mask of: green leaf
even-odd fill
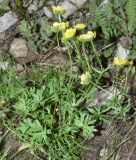
[[[87,137],[91,138],[89,137],[94,137],[94,133],[96,130],[95,131],[94,126],[87,126],[83,128],[83,136]]]
[[[36,120],[32,122],[32,120],[28,118],[29,119],[24,119],[23,122],[20,123],[20,127],[18,129],[23,135],[26,139],[26,137],[34,140],[33,141],[36,145],[36,143],[38,144],[42,144],[44,140],[45,144],[47,143],[47,132],[46,128],[44,129],[40,122],[38,122],[40,121],[36,119]]]
[[[21,0],[15,0],[15,3],[18,7],[21,6]]]
[[[4,0],[4,1],[0,3],[0,10],[6,11],[11,9],[10,8],[8,4],[9,3],[8,0]]]
[[[113,52],[112,50],[108,50],[104,52],[105,59],[106,58],[107,58],[111,56]]]

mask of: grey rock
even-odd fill
[[[99,5],[99,9],[104,15],[106,8],[107,10],[107,8],[109,4],[109,0],[103,0],[101,4]]]
[[[53,15],[51,10],[49,8],[45,7],[43,9],[46,16],[50,19],[52,19]]]
[[[42,8],[45,2],[45,0],[39,0],[38,8]]]
[[[115,86],[112,86],[108,87],[104,92],[103,90],[99,91],[97,89],[94,93],[93,100],[92,99],[87,101],[86,106],[86,107],[90,107],[98,105],[105,105],[106,103],[106,101],[111,100],[115,97],[115,93],[116,95],[120,95],[120,91],[118,89],[116,90]],[[120,99],[121,97],[122,96],[117,97]]]
[[[1,17],[0,18],[0,33],[3,32],[15,24],[18,20],[17,16],[14,12],[10,11],[7,13],[6,13]]]
[[[60,52],[63,51],[63,52],[67,52],[67,47],[60,47],[56,46],[58,47],[53,48]]]
[[[15,59],[15,63],[16,61],[17,63],[22,65],[26,64],[30,62],[34,62],[34,61],[38,60],[39,56],[38,54],[33,53],[29,52],[26,57],[19,57]]]
[[[9,63],[10,62],[6,62],[0,61],[0,70],[3,70],[4,71],[8,69]]]
[[[3,43],[5,39],[5,32],[1,32],[0,35],[0,43]]]
[[[23,7],[25,7],[25,8],[29,6],[32,2],[34,0],[23,0]]]
[[[5,0],[0,0],[0,4],[1,3]]]
[[[30,4],[28,8],[28,12],[31,14],[37,11],[38,9],[38,4],[37,0],[36,0],[31,4]]]
[[[117,49],[116,56],[121,59],[126,60],[128,59],[128,56],[130,51],[122,46],[123,45],[119,42],[118,44],[117,42]]]
[[[78,8],[67,0],[59,4],[62,6],[66,9],[66,12],[63,17],[64,17],[65,20],[67,18],[74,13]]]
[[[129,49],[132,47],[132,38],[127,36],[128,37],[124,36],[123,36],[120,38],[120,42],[123,47]]]
[[[19,72],[23,71],[24,69],[22,65],[20,64],[16,64],[16,70]]]
[[[42,9],[38,11],[37,12],[37,16],[41,17],[45,15],[44,10]]]
[[[45,2],[45,0],[22,0],[23,7],[27,8],[31,5],[35,5],[35,3],[37,7],[38,5],[38,8],[42,8]]]
[[[101,8],[105,7],[109,2],[109,0],[105,0],[98,6]]]
[[[54,3],[59,3],[55,1],[55,2],[53,1],[48,1],[48,5],[50,6],[54,6],[56,4]]]
[[[112,99],[112,98],[114,95],[114,91],[115,87],[113,86],[110,87],[106,90],[111,94],[107,94],[109,93],[103,91],[99,91],[94,93],[95,101],[96,103],[100,103],[105,102],[106,98],[108,100]]]
[[[81,72],[80,71],[78,67],[79,66],[72,66],[72,69],[73,73],[77,74]]]
[[[20,64],[16,63],[18,64],[16,64],[11,68],[14,70],[18,72],[20,74],[18,75],[25,76],[27,72],[25,68]]]
[[[108,154],[108,150],[105,148],[103,148],[100,152],[100,160],[105,160],[107,158]]]
[[[86,0],[70,0],[70,2],[71,2],[77,6],[79,8],[80,8],[88,1]]]
[[[10,53],[13,57],[13,58],[17,59],[15,58],[22,58],[27,57],[28,53],[28,49],[26,40],[22,38],[15,38],[12,42],[10,46],[9,53],[10,51]]]

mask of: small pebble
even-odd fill
[[[9,53],[10,51],[10,53],[13,57],[13,58],[17,59],[15,58],[26,57],[28,54],[28,49],[26,40],[22,38],[14,38],[14,39],[11,44],[10,47]]]

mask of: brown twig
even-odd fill
[[[121,142],[114,150],[105,160],[109,160],[120,147],[125,143],[131,139],[133,139],[135,137],[136,137],[136,136],[133,136],[134,137],[130,137]]]

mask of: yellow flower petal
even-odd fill
[[[51,28],[52,31],[56,33],[57,32],[63,31],[67,29],[69,26],[69,22],[64,22],[58,23],[60,22],[54,22]]]
[[[61,15],[65,13],[65,8],[62,6],[52,6],[53,13],[56,14],[60,14]]]
[[[84,85],[88,85],[91,79],[91,77],[90,72],[87,71],[86,73],[81,75],[81,83],[80,84]]]
[[[86,33],[92,35],[93,38],[96,38],[96,32],[94,31],[95,32],[91,31],[89,31]]]
[[[0,105],[2,105],[6,104],[6,101],[2,99],[0,99]]]
[[[96,37],[96,32],[89,31],[89,32],[86,33],[88,34],[82,34],[77,37],[77,40],[83,42],[88,42],[92,40]]]
[[[70,40],[71,39],[75,36],[76,32],[76,29],[74,28],[69,28],[71,29],[67,29],[66,32],[63,33],[63,38],[62,39],[66,40]]]
[[[119,66],[126,65],[132,65],[134,63],[131,61],[120,59],[117,57],[115,57],[114,60],[114,64]]]
[[[77,24],[77,25],[73,27],[76,28],[76,30],[82,30],[87,26],[83,23],[79,23],[81,24]]]

